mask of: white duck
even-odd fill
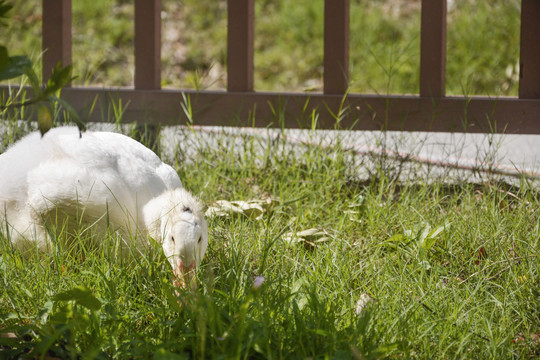
[[[126,238],[137,239],[135,246],[143,246],[149,235],[161,244],[176,276],[183,282],[184,276],[199,265],[206,251],[208,243],[208,231],[200,202],[184,189],[177,173],[149,149],[133,139],[117,133],[88,131],[81,134],[76,127],[53,128],[42,137],[38,132],[32,133],[16,143],[0,156],[0,216],[3,232],[8,233],[14,246],[23,249],[30,243],[35,242],[41,250],[46,251],[51,244],[45,225],[47,217],[65,218],[76,217],[86,224],[108,225],[120,230]]]

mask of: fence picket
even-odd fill
[[[420,71],[420,95],[423,97],[433,97],[437,98],[445,96],[446,58],[447,0],[422,0],[421,5],[421,48]]]
[[[52,69],[60,62],[65,66],[71,64],[72,60],[72,21],[71,0],[42,0],[42,48],[43,52],[42,67],[42,78],[45,83],[52,73]]]
[[[540,31],[540,0],[522,0],[521,30],[520,49],[520,69],[519,92],[519,98],[540,99],[540,42],[538,38]]]
[[[135,77],[134,81],[136,89],[161,89],[161,0],[135,0]]]
[[[350,0],[325,0],[324,7],[324,73],[323,78],[325,94],[343,94],[348,90],[349,67],[349,34]]]
[[[227,90],[231,92],[253,92],[253,81],[254,65],[253,61],[254,53],[254,0],[228,0],[227,63]]]

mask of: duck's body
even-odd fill
[[[35,242],[44,250],[51,244],[43,223],[53,214],[56,218],[75,217],[82,223],[107,225],[121,230],[125,235],[144,241],[148,234],[163,244],[166,255],[175,257],[182,247],[177,245],[170,255],[166,250],[166,238],[175,223],[190,223],[197,243],[202,236],[207,243],[206,225],[200,204],[184,189],[176,171],[161,161],[157,155],[138,142],[126,136],[108,132],[87,132],[80,134],[76,127],[54,128],[42,137],[36,132],[27,136],[0,155],[0,217],[15,247],[23,247],[28,241]],[[198,256],[197,265],[206,249],[206,244],[191,244],[189,238],[186,243]],[[185,213],[176,211],[178,207],[189,209]],[[184,263],[193,259],[185,257]],[[182,237],[178,233],[177,242]]]

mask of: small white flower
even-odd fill
[[[260,288],[265,281],[265,278],[262,276],[258,276],[254,279],[253,284],[253,289],[256,290]]]
[[[369,294],[365,293],[363,294],[362,294],[356,304],[356,315],[361,315],[363,311],[368,305],[374,301],[374,300]]]

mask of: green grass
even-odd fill
[[[199,287],[194,291],[173,292],[170,267],[157,247],[141,258],[117,259],[111,249],[115,236],[96,239],[106,244],[94,249],[87,244],[96,237],[87,232],[75,236],[75,244],[66,244],[67,234],[59,228],[51,230],[58,236],[54,252],[26,258],[12,250],[4,236],[1,240],[0,333],[14,333],[15,339],[0,337],[0,356],[54,356],[62,358],[341,358],[532,358],[539,355],[540,309],[539,197],[523,179],[520,189],[494,181],[481,184],[422,184],[421,180],[398,183],[381,171],[369,181],[358,181],[349,160],[355,155],[342,150],[338,141],[329,147],[304,147],[301,153],[282,140],[265,141],[245,135],[238,142],[224,136],[216,136],[211,147],[198,135],[185,128],[175,159],[184,184],[209,205],[216,199],[245,200],[271,197],[280,200],[260,221],[244,216],[229,218],[209,218],[210,246],[199,273]],[[321,227],[331,239],[314,247],[285,241],[283,233]],[[365,293],[376,299],[360,316],[355,314],[356,302]],[[266,279],[259,289],[252,287],[257,276]]]
[[[494,96],[517,95],[519,44],[520,0],[496,1],[456,0],[448,15],[448,34],[447,93],[453,95],[472,95],[481,94]],[[354,93],[387,93],[410,94],[419,92],[420,34],[420,0],[389,0],[361,1],[351,1],[350,28],[350,90]],[[255,89],[259,91],[321,91],[323,70],[323,0],[257,0],[255,28]],[[185,1],[163,1],[162,85],[166,87],[224,89],[226,85],[226,1],[183,0]],[[92,85],[124,86],[133,84],[133,0],[79,0],[73,2],[73,59],[77,85]],[[12,54],[25,53],[39,60],[40,50],[41,1],[36,0],[15,2],[9,29],[0,34],[0,43],[6,44]]]

